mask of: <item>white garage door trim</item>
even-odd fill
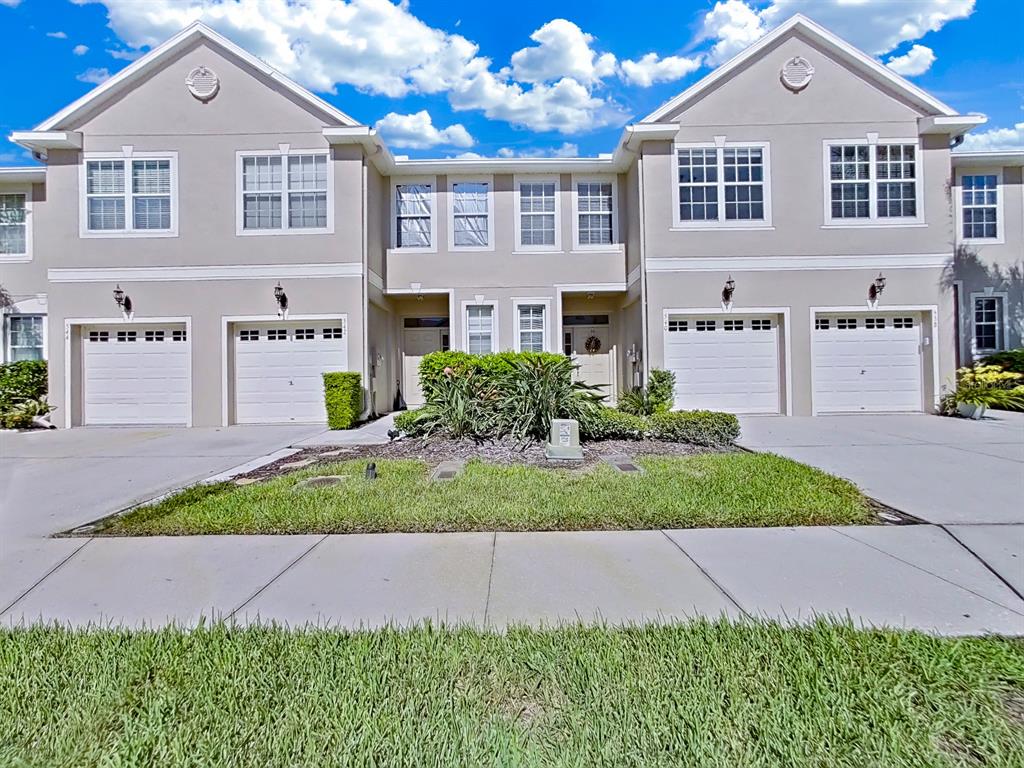
[[[792,415],[792,350],[790,312],[791,306],[780,306],[734,307],[731,312],[726,312],[720,306],[693,308],[689,307],[663,308],[662,363],[664,366],[664,335],[667,330],[670,316],[707,316],[725,319],[769,315],[776,316],[781,325],[781,336],[780,363],[783,372],[785,391],[780,393],[780,413],[784,415]]]
[[[815,371],[816,365],[813,338],[816,314],[853,313],[863,317],[872,313],[915,312],[921,314],[922,353],[928,338],[927,346],[930,350],[932,365],[932,393],[931,406],[937,410],[939,403],[939,355],[935,345],[938,339],[938,304],[910,304],[886,305],[881,302],[875,309],[868,308],[865,304],[857,305],[827,306],[813,306],[809,308],[808,321],[808,333],[810,337],[810,375],[811,415],[818,415],[817,403],[814,397],[815,387]],[[922,380],[922,408],[928,402],[927,391]],[[930,328],[930,334],[925,334],[925,327]],[[922,360],[922,372],[924,364]]]
[[[192,316],[158,316],[156,317],[136,317],[131,321],[126,321],[123,317],[113,318],[65,318],[64,326],[64,428],[72,428],[72,382],[76,377],[72,375],[72,352],[74,328],[84,326],[116,326],[178,324],[185,324],[187,352],[186,361],[186,370],[189,383],[186,392],[186,414],[185,427],[191,427],[193,423],[192,416],[192,367],[193,347]],[[84,417],[84,397],[79,403],[80,415]]]
[[[229,426],[231,407],[229,354],[231,354],[229,341],[233,333],[232,329],[235,324],[254,323],[268,323],[281,322],[288,323],[308,321],[316,322],[331,321],[340,321],[346,342],[350,341],[350,327],[347,313],[321,313],[317,314],[305,314],[289,315],[286,320],[275,314],[222,316],[221,339],[221,382],[222,426]],[[361,371],[364,381],[366,380],[365,371]],[[355,370],[347,366],[346,370]]]

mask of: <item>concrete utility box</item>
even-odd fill
[[[567,419],[556,419],[552,421],[550,438],[545,449],[545,455],[547,459],[554,460],[583,461],[583,455],[579,438],[579,426],[577,420]]]

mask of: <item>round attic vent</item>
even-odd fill
[[[186,78],[185,82],[191,94],[196,98],[202,101],[208,101],[216,95],[219,89],[220,83],[219,79],[216,73],[204,66],[199,66],[192,70]]]
[[[782,83],[790,90],[797,92],[805,88],[811,80],[815,72],[814,68],[807,59],[798,56],[790,59],[783,65],[780,75]]]

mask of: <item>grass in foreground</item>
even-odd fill
[[[426,465],[416,460],[378,460],[379,479],[368,481],[363,478],[366,460],[349,461],[297,472],[249,486],[220,485],[194,488],[112,521],[103,533],[137,535],[260,533],[347,533],[360,532],[577,530],[856,524],[873,522],[868,503],[853,484],[791,460],[769,454],[727,453],[638,459],[646,472],[645,476],[626,476],[605,465],[583,472],[470,462],[461,476],[447,483],[430,482]],[[349,481],[333,487],[295,490],[295,483],[312,475],[349,475]]]
[[[597,627],[487,634],[472,630],[423,629],[352,634],[215,627],[192,631],[74,633],[60,628],[0,631],[0,765],[42,766],[155,765],[163,766],[403,765],[808,766],[1024,766],[1024,645],[1002,639],[940,639],[913,633],[864,631],[825,622],[787,630],[773,624],[730,624],[724,621],[618,630]]]

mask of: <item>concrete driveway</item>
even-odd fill
[[[819,417],[743,417],[740,444],[749,449],[779,454],[817,467],[855,482],[866,494],[904,512],[938,524],[993,524],[1024,523],[1024,414],[997,412],[981,421],[908,414]]]

